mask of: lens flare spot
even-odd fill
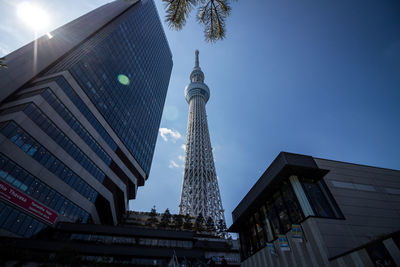
[[[118,74],[118,80],[121,84],[125,85],[129,85],[130,81],[129,78],[125,75],[124,74],[120,74],[119,76]]]

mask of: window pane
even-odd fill
[[[11,213],[10,213],[5,222],[3,226],[4,229],[9,230],[10,230],[11,226],[15,223],[16,218],[19,212],[17,211],[18,210],[12,209]]]
[[[263,229],[261,223],[260,215],[259,212],[257,212],[254,214],[255,224],[255,228],[257,232],[257,234],[259,241],[259,246],[262,247],[260,248],[265,247],[266,243],[265,245],[266,240]]]
[[[321,189],[317,183],[313,183],[313,181],[306,179],[302,179],[303,188],[307,195],[315,212],[318,216],[324,217],[335,218],[335,216],[331,206],[329,204],[325,196],[322,192]]]
[[[269,221],[267,216],[267,212],[265,206],[263,205],[260,210],[261,225],[263,229],[264,233],[264,235],[267,239],[268,240],[265,240],[269,242],[273,240],[273,235],[271,225]]]
[[[5,221],[8,217],[10,212],[11,212],[12,209],[9,206],[2,203],[2,207],[0,209],[0,226],[2,226]]]
[[[284,233],[282,232],[280,224],[279,219],[274,206],[272,202],[268,202],[270,203],[267,203],[267,212],[268,218],[272,225],[271,224],[272,228],[275,238],[278,235]]]
[[[282,228],[283,227],[282,231],[283,230],[282,234],[283,234],[288,231],[291,227],[291,221],[290,221],[286,207],[286,206],[283,201],[282,194],[281,196],[280,192],[278,192],[273,195],[274,200],[274,205],[278,215]]]
[[[301,208],[296,196],[295,195],[291,186],[288,182],[284,182],[282,189],[282,195],[288,211],[290,219],[291,219],[292,223],[297,223],[301,222],[304,218],[304,216]]]
[[[256,228],[253,217],[250,217],[249,224],[249,226],[251,230],[251,240],[253,248],[255,248],[257,251],[259,247],[258,241]]]

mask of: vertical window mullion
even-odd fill
[[[292,186],[293,190],[302,209],[304,216],[304,217],[313,216],[315,215],[315,212],[313,208],[310,203],[309,197],[307,196],[305,191],[297,176],[294,175],[289,178],[289,180]]]

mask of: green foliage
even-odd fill
[[[171,217],[171,215],[168,208],[167,208],[165,212],[163,214],[161,220],[159,224],[160,227],[168,227],[170,224],[172,215]]]
[[[154,205],[149,215],[149,218],[147,220],[147,225],[151,226],[155,226],[158,222],[156,209]]]
[[[181,229],[183,225],[183,216],[179,214],[177,214],[173,216],[174,224],[173,223],[174,228],[179,229]]]
[[[186,214],[185,218],[184,219],[183,228],[187,230],[193,230],[193,225],[191,221],[191,218],[189,214]]]
[[[209,232],[215,232],[216,229],[215,228],[214,222],[211,217],[208,217],[206,224],[206,230]]]
[[[195,230],[199,232],[203,231],[205,230],[204,223],[204,218],[202,214],[203,213],[199,213],[199,214],[196,219],[195,222]]]
[[[198,0],[163,0],[165,4],[166,10],[166,22],[168,23],[169,27],[176,30],[180,30],[185,25],[186,21],[186,19],[192,10],[192,9],[198,2]]]
[[[214,42],[218,39],[222,40],[225,36],[226,29],[225,22],[226,18],[229,16],[231,8],[229,4],[229,0],[209,0],[205,5],[199,8],[197,18],[200,23],[204,24],[205,28],[204,32],[206,41],[210,42]]]
[[[225,37],[226,27],[225,23],[226,19],[230,14],[231,9],[230,4],[233,0],[164,0],[166,11],[166,22],[168,23],[169,27],[175,30],[180,30],[185,24],[187,18],[192,10],[192,8],[198,6],[197,15],[197,19],[199,23],[204,25],[204,32],[206,41],[213,42],[217,40],[221,40]]]

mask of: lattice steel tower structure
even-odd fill
[[[195,216],[201,213],[206,220],[210,216],[217,224],[221,219],[225,223],[224,211],[222,205],[214,163],[209,133],[205,106],[210,96],[210,92],[208,87],[204,82],[204,74],[199,66],[199,51],[195,50],[195,66],[190,75],[190,84],[185,87],[185,97],[189,105],[189,110],[187,130],[184,174],[180,208],[180,214],[188,214]]]

